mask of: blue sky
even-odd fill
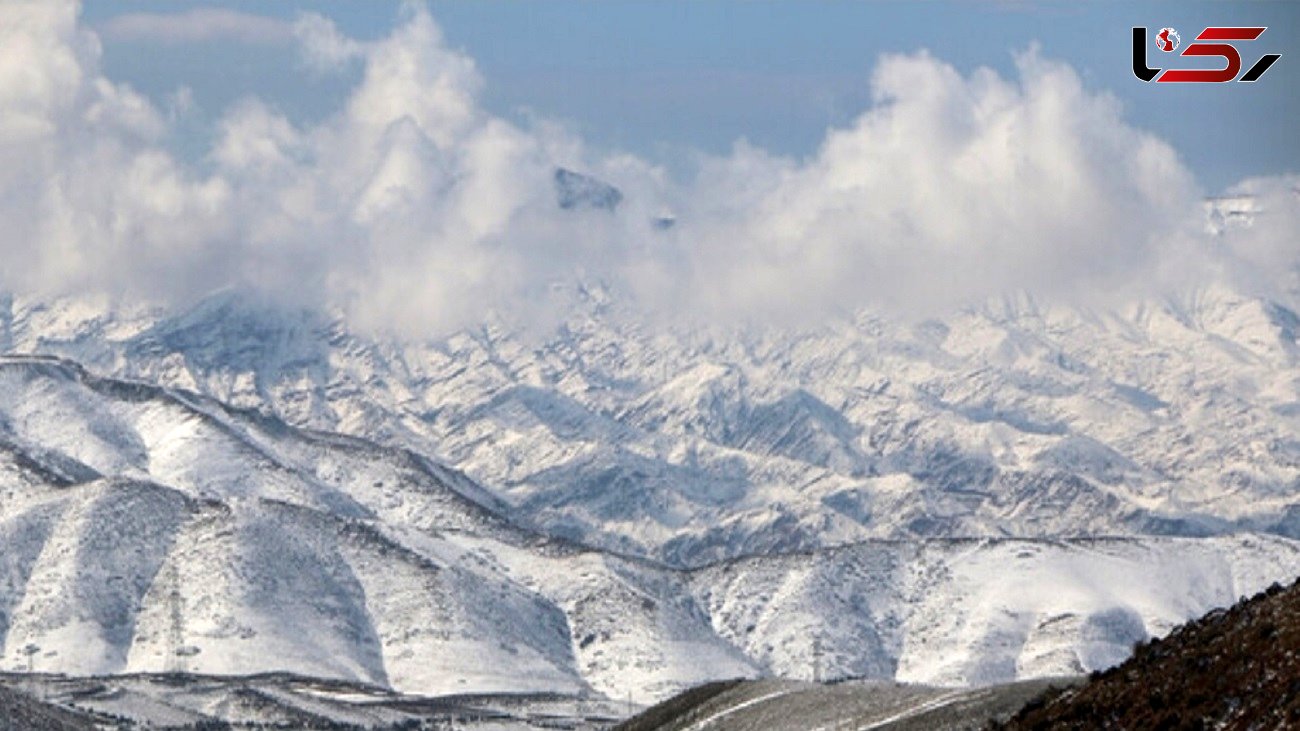
[[[597,147],[630,151],[679,171],[689,165],[694,151],[725,153],[739,137],[777,153],[802,156],[813,154],[829,128],[847,125],[870,104],[869,76],[881,54],[926,49],[965,72],[983,65],[1013,76],[1013,54],[1038,41],[1044,55],[1069,62],[1092,89],[1109,91],[1120,99],[1130,122],[1171,142],[1208,192],[1216,191],[1246,176],[1300,171],[1295,119],[1300,119],[1300,3],[1094,3],[1085,5],[1020,3],[676,2],[480,2],[431,2],[448,44],[472,56],[485,80],[482,103],[492,112],[512,119],[533,113],[562,122]],[[267,99],[296,122],[314,121],[336,109],[357,78],[312,73],[303,68],[291,43],[230,35],[180,43],[166,37],[103,35],[105,73],[161,100],[181,85],[191,88],[199,111],[180,145],[196,156],[209,137],[202,127],[236,99],[251,94]],[[1284,58],[1257,84],[1193,85],[1143,84],[1130,74],[1130,26],[1175,26],[1188,41],[1202,26],[1212,25],[1269,25],[1260,41],[1242,46],[1246,65],[1262,52],[1281,52]],[[129,13],[174,13],[198,7],[217,7],[290,20],[306,9],[331,17],[343,33],[361,39],[381,38],[397,20],[396,2],[111,2],[91,0],[82,13],[90,28],[107,28],[114,17]]]

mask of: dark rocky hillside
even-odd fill
[[[92,731],[98,727],[90,717],[45,703],[24,693],[0,686],[0,731],[30,731],[34,729],[45,731]]]
[[[1286,589],[1277,585],[1228,609],[1214,611],[1179,628],[1166,637],[1140,644],[1129,661],[1096,675],[1082,686],[1051,690],[1030,703],[1000,729],[1010,730],[1065,729],[1267,729],[1300,728],[1300,580]]]

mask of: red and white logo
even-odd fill
[[[1147,29],[1143,27],[1132,27],[1132,68],[1136,77],[1143,81],[1198,83],[1220,83],[1233,81],[1256,82],[1282,55],[1273,53],[1263,55],[1238,79],[1242,66],[1242,57],[1233,42],[1245,42],[1257,40],[1268,27],[1206,27],[1179,53],[1178,57],[1207,57],[1224,59],[1224,66],[1220,69],[1173,69],[1151,68],[1147,66]],[[1181,39],[1177,31],[1170,27],[1163,27],[1155,36],[1155,44],[1162,52],[1171,53],[1180,47]]]

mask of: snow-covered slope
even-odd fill
[[[871,677],[938,685],[980,685],[1012,679],[1080,674],[1125,660],[1136,641],[1163,634],[1196,613],[1196,607],[1217,606],[1271,582],[1300,572],[1295,541],[1276,537],[1238,536],[1213,538],[1106,539],[1059,541],[989,540],[872,543],[801,555],[740,560],[696,573],[694,587],[720,634],[784,677],[818,678]]]
[[[182,670],[221,674],[281,671],[357,681],[414,693],[521,692],[591,693],[649,702],[708,679],[773,674],[799,678],[857,675],[950,684],[980,683],[1093,669],[1122,659],[1133,641],[1300,572],[1300,544],[1277,536],[1247,535],[1204,538],[1127,538],[1065,541],[999,540],[877,541],[811,553],[754,557],[687,571],[546,538],[516,526],[498,513],[503,507],[466,477],[415,454],[354,438],[307,431],[185,391],[93,376],[73,363],[48,358],[5,357],[0,369],[0,669],[57,671],[78,674]]]
[[[45,359],[0,359],[0,506],[0,625],[5,667],[88,674],[186,669],[227,674],[285,670],[306,675],[352,679],[419,693],[579,691],[617,681],[656,694],[711,676],[753,672],[753,665],[714,633],[675,573],[633,561],[592,554],[516,529],[491,511],[491,501],[466,478],[410,453],[339,436],[308,433],[186,393],[90,376],[73,364]]]
[[[64,355],[100,371],[198,391],[234,405],[266,411],[296,425],[347,433],[428,455],[467,473],[508,505],[512,516],[551,533],[687,565],[763,551],[813,548],[872,538],[1097,535],[1205,535],[1248,529],[1300,537],[1300,317],[1285,305],[1217,288],[1105,310],[1041,306],[1027,298],[1006,298],[943,319],[914,324],[863,314],[804,329],[644,326],[599,286],[574,288],[572,314],[543,335],[490,324],[431,342],[398,341],[351,331],[340,318],[272,305],[247,292],[221,292],[178,314],[83,299],[0,301],[0,349]]]

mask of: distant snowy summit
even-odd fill
[[[617,188],[593,177],[562,168],[556,168],[553,177],[558,207],[566,210],[585,209],[595,209],[609,211],[615,211],[623,199],[623,193]]]
[[[576,289],[574,310],[561,326],[539,336],[495,322],[432,341],[394,340],[353,329],[330,313],[284,307],[242,292],[223,292],[180,312],[122,308],[85,298],[0,300],[0,350],[58,354],[100,372],[191,390],[304,427],[346,433],[427,455],[467,473],[531,527],[586,543],[688,565],[764,551],[811,549],[862,540],[984,536],[1207,535],[1255,529],[1300,538],[1300,343],[1300,317],[1288,304],[1216,288],[1104,310],[1041,305],[1029,297],[1010,297],[918,324],[862,313],[814,327],[750,329],[679,324],[654,330],[640,326],[620,299],[596,285]]]
[[[1210,197],[1205,199],[1204,208],[1211,231],[1218,232],[1233,226],[1249,226],[1260,211],[1260,205],[1259,200],[1256,196],[1244,194]]]

